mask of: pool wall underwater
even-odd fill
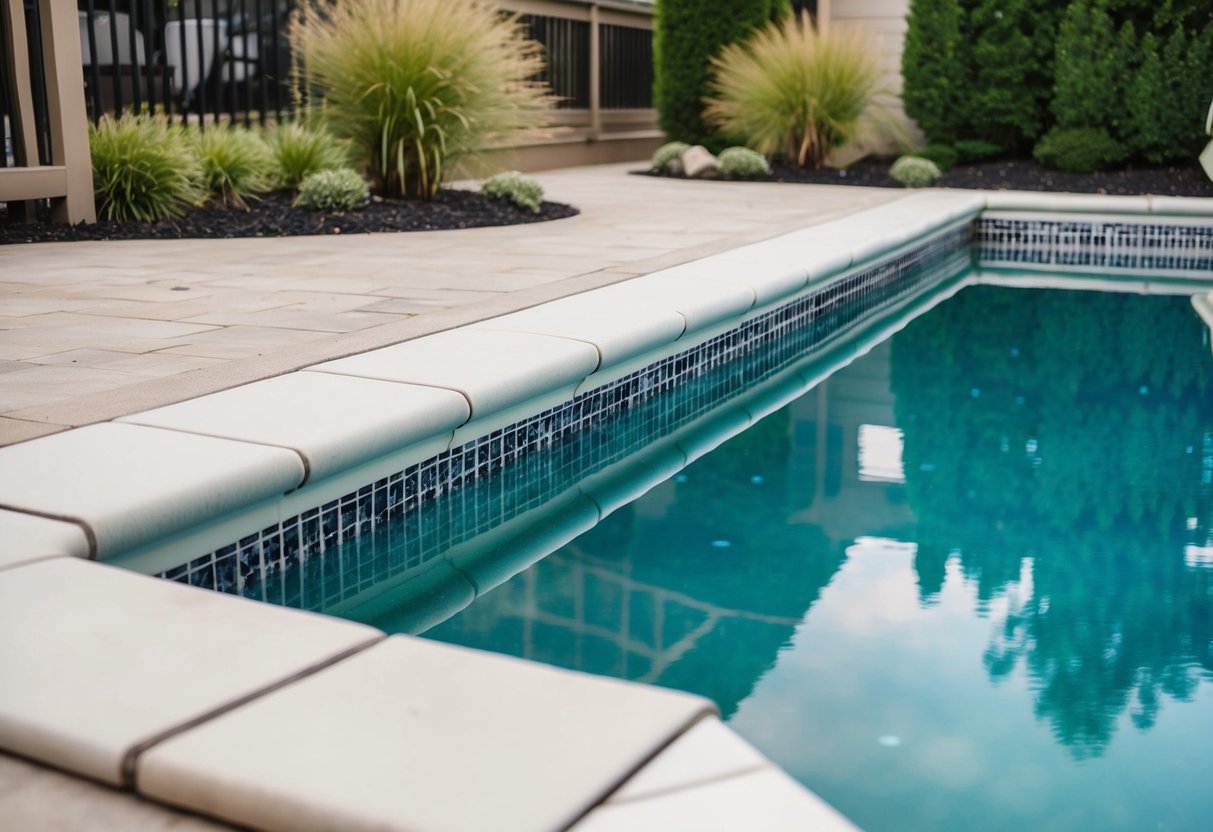
[[[846,353],[901,321],[971,266],[968,280],[1015,281],[1009,272],[1029,269],[1082,279],[1087,270],[1139,282],[1138,291],[1192,291],[1213,285],[1213,215],[1206,201],[926,191],[863,213],[459,329],[94,426],[0,449],[0,593],[6,634],[89,627],[82,617],[57,617],[52,628],[38,618],[57,615],[60,604],[106,604],[128,591],[112,582],[138,581],[124,612],[141,641],[139,663],[162,662],[145,693],[157,701],[153,708],[120,684],[111,694],[133,715],[97,738],[95,722],[70,693],[107,688],[89,676],[102,666],[79,667],[80,685],[58,680],[42,667],[71,663],[80,647],[6,638],[0,652],[18,683],[0,691],[0,744],[9,751],[261,829],[403,822],[417,798],[369,771],[358,794],[310,791],[284,774],[280,781],[262,770],[306,740],[271,733],[234,752],[221,742],[224,726],[253,709],[293,714],[324,683],[355,697],[388,697],[400,668],[421,698],[447,691],[440,676],[521,674],[525,691],[542,690],[524,710],[581,702],[556,733],[566,743],[531,749],[532,768],[513,762],[515,794],[487,804],[506,828],[568,828],[712,709],[693,697],[578,676],[402,638],[328,618],[246,602],[198,587],[235,592],[265,586],[264,599],[302,604],[306,585],[271,589],[274,577],[351,539],[410,516],[438,495],[473,489],[506,464],[673,390],[691,391],[682,409],[637,421],[642,447],[651,430],[665,435],[672,453],[645,471],[626,471],[631,445],[604,446],[589,470],[569,473],[572,535],[814,383],[813,359]],[[315,598],[314,609],[364,601],[376,581],[430,571],[438,553],[458,542],[450,527],[418,525],[415,547],[357,573],[340,597]],[[525,479],[502,491],[492,516],[474,517],[470,535],[552,503],[551,495],[528,494]],[[494,760],[510,729],[486,718],[463,752]],[[743,402],[705,380],[734,361],[756,387]],[[573,739],[599,759],[562,775],[553,763]],[[466,600],[507,577],[463,567]],[[498,766],[470,777],[468,789],[505,795]],[[82,563],[94,558],[196,586],[178,586]],[[302,814],[277,814],[249,796],[298,799]],[[590,727],[595,715],[623,709],[633,727]],[[179,627],[147,632],[152,610],[164,603]],[[491,681],[481,697],[456,698],[463,718],[501,690]],[[181,644],[209,641],[207,661],[186,660]],[[262,665],[238,657],[253,632]],[[525,781],[564,776],[572,781],[537,791]],[[37,573],[45,572],[60,592],[39,594]],[[815,805],[820,823],[846,822]],[[415,780],[423,798],[437,774]],[[254,765],[245,778],[233,753]],[[453,743],[441,732],[427,734],[431,743]]]

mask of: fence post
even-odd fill
[[[590,6],[589,64],[590,136],[592,140],[598,140],[602,133],[601,96],[601,71],[599,6],[595,3]]]
[[[67,180],[65,198],[53,201],[53,220],[74,223],[96,221],[84,93],[83,65],[78,33],[78,25],[75,5],[55,0],[38,0],[43,27],[42,32],[51,152],[50,164],[65,167]]]

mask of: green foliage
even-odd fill
[[[269,173],[273,165],[272,158],[264,140],[256,133],[244,127],[234,126],[226,127],[212,126],[191,133],[191,145],[199,161],[202,171],[201,181],[211,198],[223,203],[247,210],[246,198],[253,198],[271,188],[272,182]]]
[[[960,156],[958,152],[953,146],[939,143],[933,143],[913,153],[914,156],[932,161],[939,168],[941,172],[945,172],[953,168],[959,160]]]
[[[712,62],[715,76],[712,96],[707,101],[704,117],[728,135],[744,136],[751,147],[766,155],[784,154],[792,164],[820,168],[831,150],[857,138],[877,125],[886,114],[875,102],[882,81],[875,50],[860,30],[836,27],[828,34],[821,34],[806,15],[799,19],[792,17],[765,26],[745,42],[726,46]]]
[[[967,68],[969,63],[968,46],[962,26],[964,15],[958,0],[911,0],[907,19],[908,27],[902,55],[903,101],[906,111],[933,141],[953,141],[965,134],[966,102],[969,94]]]
[[[998,158],[1006,153],[1006,149],[999,145],[979,139],[963,139],[956,142],[954,146],[959,156],[960,161],[964,163],[974,163]]]
[[[296,207],[318,211],[341,210],[352,210],[365,204],[368,197],[367,184],[361,175],[349,168],[336,168],[319,170],[306,175],[299,184],[298,194],[292,204]]]
[[[662,129],[669,138],[693,144],[713,145],[712,130],[703,117],[704,101],[710,91],[710,61],[723,47],[744,39],[756,29],[790,11],[789,0],[657,0],[654,34],[654,99]]]
[[[1028,146],[1045,131],[1048,119],[1048,107],[1053,81],[1053,58],[1058,5],[1054,0],[979,0],[969,18],[973,27],[970,72],[973,80],[966,108],[966,136],[992,141],[1012,150]]]
[[[528,209],[535,213],[539,213],[544,192],[542,186],[534,179],[515,171],[509,171],[496,174],[485,181],[481,188],[481,193],[492,199],[508,201],[521,208]]]
[[[913,188],[928,187],[934,184],[942,174],[939,168],[932,160],[915,156],[903,156],[894,162],[889,171],[890,176],[907,187]]]
[[[136,220],[150,222],[183,214],[187,207],[200,204],[205,195],[198,183],[201,171],[184,132],[162,116],[127,114],[117,119],[105,116],[96,127],[90,125],[89,142],[97,210],[100,217],[107,220]]]
[[[273,161],[272,176],[275,187],[294,189],[310,174],[320,171],[348,167],[352,160],[347,146],[326,130],[307,127],[297,121],[275,127],[266,137]]]
[[[656,171],[662,172],[670,162],[681,158],[682,154],[691,146],[684,142],[675,141],[664,144],[655,151],[651,158],[651,168]]]
[[[298,95],[310,104],[309,116],[320,120],[336,137],[349,140],[363,166],[371,173],[374,190],[387,196],[431,198],[437,194],[444,176],[457,161],[473,159],[493,142],[542,124],[552,99],[537,77],[543,68],[542,48],[527,38],[518,17],[502,15],[489,4],[435,0],[311,0],[293,20],[288,37],[299,62],[295,78]]]
[[[720,166],[720,175],[726,179],[730,178],[734,179],[768,175],[772,172],[766,157],[752,150],[742,147],[731,147],[722,151],[719,156]]]
[[[1067,8],[1058,31],[1056,47],[1056,72],[1051,107],[1058,126],[1064,128],[1098,128],[1107,126],[1110,116],[1118,107],[1120,83],[1117,66],[1129,56],[1122,53],[1104,0],[1074,0]],[[1130,24],[1129,37],[1135,47],[1135,41]]]
[[[1070,172],[1086,173],[1113,168],[1123,163],[1127,156],[1126,150],[1102,129],[1088,128],[1054,128],[1039,141],[1034,150],[1035,159],[1047,167]]]

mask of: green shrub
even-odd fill
[[[938,168],[944,172],[952,169],[959,162],[959,153],[955,148],[946,144],[932,143],[910,155],[920,158],[927,159],[935,163]]]
[[[1064,128],[1098,128],[1109,126],[1109,120],[1120,105],[1118,64],[1130,56],[1120,54],[1112,20],[1103,0],[1074,0],[1067,8],[1058,30],[1055,52],[1055,78],[1051,107],[1058,126]]]
[[[659,113],[659,124],[668,137],[694,144],[713,145],[712,130],[703,117],[704,101],[710,90],[710,61],[724,46],[743,40],[757,28],[790,11],[789,0],[656,0],[654,28],[654,103]]]
[[[673,160],[680,159],[683,153],[691,146],[684,142],[675,141],[664,144],[655,151],[651,158],[651,168],[656,171],[663,172],[668,164]]]
[[[930,187],[941,177],[941,172],[938,166],[931,160],[915,156],[902,156],[894,162],[889,171],[890,176],[908,188]]]
[[[542,47],[527,38],[519,18],[501,14],[489,4],[440,0],[321,0],[304,5],[292,23],[288,37],[299,62],[295,85],[300,96],[314,105],[311,112],[339,138],[348,139],[371,176],[374,190],[385,195],[431,198],[437,194],[445,174],[456,162],[472,159],[495,141],[541,124],[553,100],[544,85],[535,79],[543,69]]]
[[[965,136],[995,142],[1013,151],[1028,148],[1044,131],[1049,121],[1049,102],[1052,95],[1056,25],[1063,5],[1054,0],[977,0],[969,17],[973,30],[971,34],[971,63],[968,69],[972,82],[967,103]]]
[[[202,172],[183,131],[160,116],[126,114],[116,120],[108,116],[89,128],[89,142],[93,171],[94,191],[98,215],[105,220],[137,220],[149,222],[183,214],[187,207],[199,204],[206,195],[197,182]]]
[[[1034,150],[1034,157],[1044,166],[1064,171],[1086,173],[1109,169],[1123,163],[1127,155],[1126,150],[1102,129],[1090,128],[1054,128],[1039,141]]]
[[[962,135],[966,125],[966,103],[970,94],[968,81],[969,47],[964,30],[964,13],[956,0],[910,0],[907,28],[902,56],[903,100],[905,109],[932,141],[954,141]]]
[[[300,183],[297,196],[293,202],[294,206],[317,211],[344,210],[352,210],[365,204],[368,197],[367,184],[361,175],[349,168],[319,170],[306,175]]]
[[[350,167],[351,161],[348,147],[326,130],[311,128],[297,122],[292,122],[275,127],[269,132],[266,139],[273,160],[272,177],[275,187],[281,188],[296,189],[305,177],[314,172]]]
[[[539,182],[516,171],[507,171],[495,175],[486,180],[481,187],[481,193],[491,199],[508,201],[521,208],[528,209],[535,213],[539,213],[544,192]]]
[[[766,157],[752,150],[742,147],[731,147],[722,151],[719,156],[720,168],[720,175],[725,178],[746,178],[771,174],[771,169]]]
[[[246,198],[254,198],[272,187],[270,174],[273,164],[271,155],[264,141],[259,135],[244,127],[211,126],[191,133],[191,145],[198,158],[202,171],[201,182],[211,198],[223,203],[247,210]]]
[[[1000,157],[1006,152],[1004,148],[994,143],[978,139],[963,139],[956,142],[954,147],[959,157],[959,161],[963,163],[973,163],[985,161]]]
[[[794,165],[820,168],[832,149],[855,139],[882,119],[874,100],[880,89],[881,73],[875,56],[879,53],[859,30],[836,26],[826,35],[820,33],[806,15],[765,26],[743,43],[726,46],[712,64],[715,72],[714,95],[707,102],[705,117],[729,135],[747,136],[747,143],[765,155],[784,154]]]

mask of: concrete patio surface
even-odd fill
[[[683,181],[627,175],[638,163],[551,171],[538,176],[549,199],[573,204],[582,211],[577,218],[524,226],[392,234],[221,240],[113,241],[0,246],[0,446],[180,401],[531,306],[779,235],[906,196],[906,191],[870,188]]]

